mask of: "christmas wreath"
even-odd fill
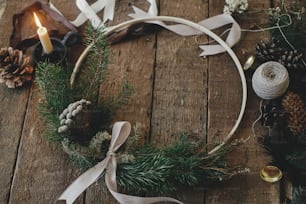
[[[87,28],[85,44],[88,46],[82,56],[87,56],[83,63],[84,57],[80,57],[74,70],[68,63],[58,63],[42,62],[37,65],[36,80],[41,92],[41,98],[40,111],[47,125],[47,135],[51,140],[60,142],[64,151],[68,154],[71,160],[83,169],[87,169],[96,164],[108,155],[112,137],[107,131],[112,117],[117,108],[127,103],[129,98],[134,91],[128,82],[122,85],[122,90],[118,95],[98,100],[97,93],[101,84],[108,77],[104,75],[108,65],[109,48],[107,36],[101,29]],[[238,145],[238,140],[225,145],[225,143],[208,145],[200,141],[194,141],[186,134],[181,134],[179,140],[166,147],[157,147],[149,144],[141,145],[139,141],[141,135],[141,123],[134,125],[134,134],[129,136],[125,144],[117,151],[116,156],[118,166],[116,179],[120,187],[125,191],[132,192],[137,195],[144,195],[148,192],[162,194],[170,193],[176,190],[178,186],[191,186],[218,181],[223,181],[245,171],[238,168],[229,167],[226,163],[224,157],[233,147]],[[150,18],[133,20],[119,25],[112,30],[116,31],[128,25],[150,20]],[[167,17],[154,17],[155,20],[167,20],[177,22],[190,22],[182,19]],[[231,136],[238,126],[244,110],[245,100],[238,121],[226,140],[229,140]],[[235,55],[231,52],[233,58],[242,70],[241,66]],[[83,67],[79,72],[79,64]],[[246,83],[243,77],[242,82]],[[194,23],[195,26],[202,27]]]

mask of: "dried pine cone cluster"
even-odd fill
[[[32,81],[34,69],[30,62],[31,60],[30,56],[24,55],[22,51],[17,49],[13,49],[12,47],[7,47],[9,48],[1,48],[0,53],[0,83],[4,83],[10,88],[14,88],[22,86],[25,82]]]
[[[92,103],[83,99],[80,100],[75,102],[68,105],[68,107],[61,113],[59,117],[61,126],[58,128],[58,132],[61,133],[67,132],[76,122],[75,120],[77,115],[81,113],[82,110],[86,107]]]
[[[284,119],[284,111],[282,110],[280,102],[275,100],[270,100],[266,102],[268,103],[263,104],[262,109],[262,115],[261,122],[262,120],[262,125],[266,127],[273,127],[275,123],[279,123],[280,121]]]
[[[292,92],[288,92],[284,97],[282,101],[282,105],[287,115],[287,118],[288,126],[293,135],[302,135],[306,133],[306,107],[304,102],[301,97],[297,94]]]
[[[272,61],[276,61],[282,64],[288,69],[295,69],[295,70],[299,69],[303,69],[305,70],[306,68],[303,63],[302,53],[300,53],[296,50],[290,50],[280,47],[279,42],[273,39],[270,41],[266,42],[262,41],[258,43],[255,49],[256,56],[259,60],[263,62]]]

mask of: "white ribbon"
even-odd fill
[[[173,198],[165,197],[141,197],[133,196],[122,194],[117,192],[116,175],[116,171],[117,165],[116,160],[115,153],[126,140],[128,138],[131,128],[130,122],[116,122],[113,127],[112,133],[112,137],[108,152],[106,158],[102,161],[84,173],[73,182],[64,192],[59,198],[58,200],[66,201],[67,204],[72,204],[81,193],[85,190],[92,184],[100,178],[101,174],[105,171],[105,180],[107,187],[113,196],[119,203],[126,204],[146,204],[165,201],[169,201],[181,204],[183,203]]]
[[[76,18],[75,20],[71,21],[71,23],[77,27],[81,26],[83,24],[89,19],[94,28],[98,28],[99,27],[108,20],[113,20],[114,16],[115,4],[115,0],[98,0],[91,5],[88,4],[86,0],[76,0],[76,4],[78,8],[81,12]],[[100,12],[100,11],[104,9],[103,23],[101,20],[97,15],[96,13]],[[62,13],[56,8],[54,4],[53,5],[51,0],[49,4],[52,9],[56,11],[62,15]]]
[[[238,23],[233,19],[231,15],[222,14],[204,20],[197,23],[211,30],[221,27],[228,24],[232,24],[230,31],[226,39],[226,43],[231,47],[235,45],[240,39],[241,35],[241,29]],[[149,23],[156,24],[165,28],[179,35],[184,36],[200,35],[202,32],[198,30],[191,28],[188,26],[180,24],[172,25],[167,25],[160,21],[150,21]],[[155,0],[147,0],[151,3],[148,13],[134,6],[133,7],[134,13],[128,15],[136,19],[155,16],[157,15],[157,8]],[[227,51],[220,45],[202,45],[198,46],[204,51],[199,56],[206,56],[218,54]]]
[[[86,0],[76,0],[76,4],[81,12],[75,20],[71,22],[73,24],[78,27],[84,23],[89,19],[94,28],[101,27],[105,22],[109,20],[113,20],[115,7],[115,0],[98,0],[90,6]],[[219,28],[228,24],[232,24],[231,28],[225,42],[232,48],[240,39],[241,35],[241,29],[238,23],[234,20],[232,16],[227,14],[222,14],[204,20],[197,23],[211,30],[214,29]],[[149,23],[156,24],[161,26],[179,35],[184,36],[199,35],[203,33],[197,30],[181,24],[171,25],[167,25],[160,21],[150,21]],[[148,11],[148,13],[134,6],[133,7],[134,13],[128,15],[136,19],[148,17],[157,16],[158,12],[157,5],[155,0],[147,0],[150,4]],[[220,45],[201,45],[198,47],[204,51],[199,56],[206,56],[213,55],[225,52],[225,49]],[[103,23],[96,13],[102,10],[104,9]],[[60,12],[50,1],[50,7],[56,11],[60,13]]]

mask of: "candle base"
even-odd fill
[[[55,38],[51,38],[51,42],[53,46],[53,50],[52,52],[48,54],[44,52],[42,45],[40,42],[36,45],[35,46],[33,52],[33,58],[36,63],[37,63],[45,61],[52,63],[61,63],[65,60],[67,53],[67,49],[65,45],[59,40]]]

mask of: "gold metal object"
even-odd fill
[[[274,183],[278,181],[282,178],[282,173],[280,169],[278,167],[274,166],[267,166],[263,168],[260,172],[260,177],[265,181],[270,183]]]
[[[253,64],[255,60],[255,56],[253,55],[252,55],[248,57],[245,63],[243,68],[245,71],[249,69]]]

